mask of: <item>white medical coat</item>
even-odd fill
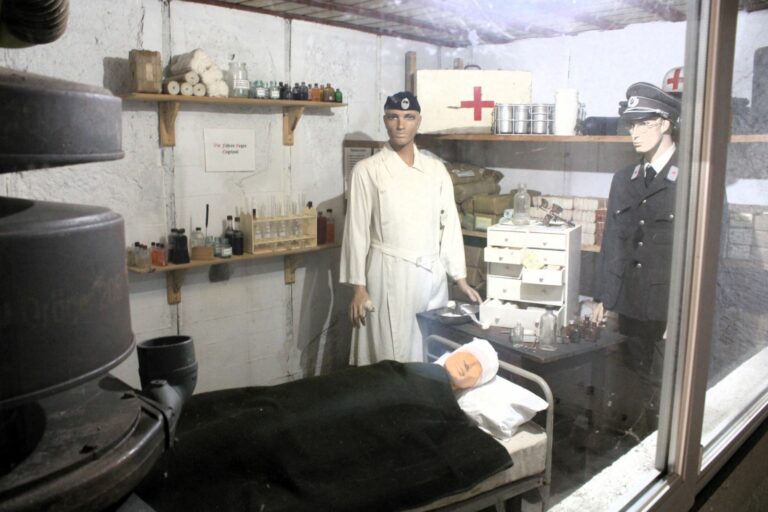
[[[454,279],[466,278],[466,271],[462,233],[454,199],[452,182],[444,166],[439,160],[421,153],[415,148],[414,166],[408,166],[387,143],[380,152],[356,164],[352,172],[340,267],[340,283],[365,285],[376,309],[366,317],[366,325],[354,330],[350,360],[352,365],[364,365],[387,359],[402,361],[421,361],[423,357],[421,337],[416,318],[417,313],[445,305],[448,299],[446,272]]]

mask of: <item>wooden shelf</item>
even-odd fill
[[[465,236],[479,238],[487,238],[487,233],[484,231],[464,230],[463,228],[462,233]],[[585,252],[600,252],[600,245],[582,245],[581,250]]]
[[[293,146],[295,129],[303,113],[305,108],[334,108],[345,107],[346,103],[340,103],[294,100],[281,100],[223,97],[189,96],[143,93],[131,93],[120,97],[125,101],[157,102],[159,110],[159,122],[160,144],[163,148],[175,146],[175,120],[182,103],[261,107],[283,107],[283,145]]]
[[[302,248],[279,250],[254,254],[247,254],[225,258],[217,258],[210,260],[195,260],[185,264],[170,264],[166,266],[152,266],[147,269],[129,266],[128,271],[141,274],[160,273],[165,273],[167,290],[168,304],[174,305],[181,303],[181,288],[186,270],[195,268],[208,267],[251,260],[264,259],[278,257],[284,257],[284,284],[295,284],[295,272],[298,255],[326,250],[340,247],[341,243],[334,243]]]
[[[417,134],[417,140],[428,141],[449,141],[500,142],[557,142],[580,143],[631,143],[630,136],[607,135],[603,136],[569,136],[526,134],[503,134],[505,135],[486,133],[435,133],[433,134]],[[768,134],[736,134],[731,137],[731,143],[768,143]]]

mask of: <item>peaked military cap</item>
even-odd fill
[[[417,97],[411,93],[406,91],[403,91],[387,97],[384,107],[384,110],[400,110],[409,111],[407,110],[415,111],[420,113],[421,109]]]
[[[619,113],[622,118],[628,120],[640,120],[655,116],[671,121],[676,126],[679,122],[681,104],[679,99],[663,91],[659,88],[651,84],[643,82],[639,82],[631,85],[627,90],[626,95],[627,100],[620,103]]]

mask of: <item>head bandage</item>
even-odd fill
[[[442,365],[451,354],[458,352],[467,352],[475,356],[480,363],[482,370],[480,378],[476,384],[477,387],[488,382],[497,374],[499,366],[498,356],[496,351],[486,339],[475,338],[472,342],[463,345],[452,352],[444,354],[434,362]]]

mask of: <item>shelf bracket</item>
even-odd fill
[[[296,106],[298,107],[288,106],[283,107],[283,144],[287,146],[292,146],[294,143],[294,131],[304,111],[304,107]]]
[[[171,147],[175,146],[175,122],[180,106],[180,102],[173,101],[169,102],[159,102],[159,125],[160,147]]]
[[[297,255],[290,254],[284,256],[284,284],[295,284],[296,280],[295,272],[297,265]]]
[[[175,270],[166,272],[167,299],[168,305],[176,305],[181,303],[181,289],[185,274],[185,270]]]

